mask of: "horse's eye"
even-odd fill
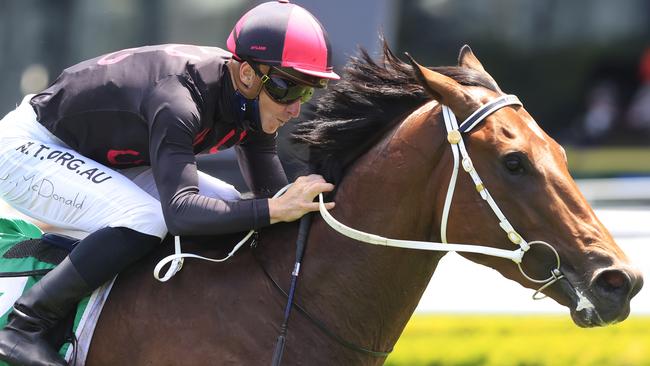
[[[515,153],[511,153],[506,155],[503,160],[505,168],[507,169],[509,173],[518,175],[524,173],[525,171],[523,159],[519,154]]]

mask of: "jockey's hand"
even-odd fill
[[[313,174],[312,175],[299,177],[288,189],[284,194],[278,197],[269,199],[269,208],[271,225],[278,222],[290,222],[299,219],[305,214],[312,211],[318,211],[319,207],[318,202],[314,202],[314,198],[320,193],[325,192],[329,192],[334,189],[334,185],[326,182],[322,176]],[[334,202],[324,203],[328,210],[334,207]]]

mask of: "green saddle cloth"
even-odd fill
[[[7,318],[11,311],[14,303],[22,294],[32,286],[49,270],[55,267],[67,254],[64,250],[41,243],[39,239],[42,235],[41,229],[32,224],[20,219],[0,218],[0,315],[0,327],[4,327],[7,322]],[[74,321],[73,329],[76,331],[88,303],[90,296],[80,302]],[[60,349],[62,357],[70,357],[69,351],[70,343],[64,343]],[[7,365],[1,361],[0,365]]]

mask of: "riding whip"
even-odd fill
[[[282,323],[280,334],[277,339],[272,361],[272,366],[280,366],[285,345],[289,318],[293,304],[293,300],[295,292],[302,259],[307,242],[307,238],[311,224],[312,213],[307,213],[302,217],[300,221],[296,245],[296,258],[293,272],[292,273],[291,281],[287,304],[285,308],[283,325]]]

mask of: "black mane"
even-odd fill
[[[360,48],[360,55],[349,60],[344,69],[342,80],[329,89],[318,102],[312,118],[298,123],[292,137],[293,142],[307,145],[309,149],[309,164],[313,172],[323,175],[326,180],[335,184],[342,178],[344,169],[379,140],[383,135],[411,112],[431,99],[421,84],[417,81],[411,65],[403,62],[395,56],[384,40],[383,45],[383,58],[378,62],[374,62],[366,50]],[[482,86],[495,91],[498,87],[483,74],[470,69],[452,66],[430,68],[452,78],[463,85],[474,86]]]

